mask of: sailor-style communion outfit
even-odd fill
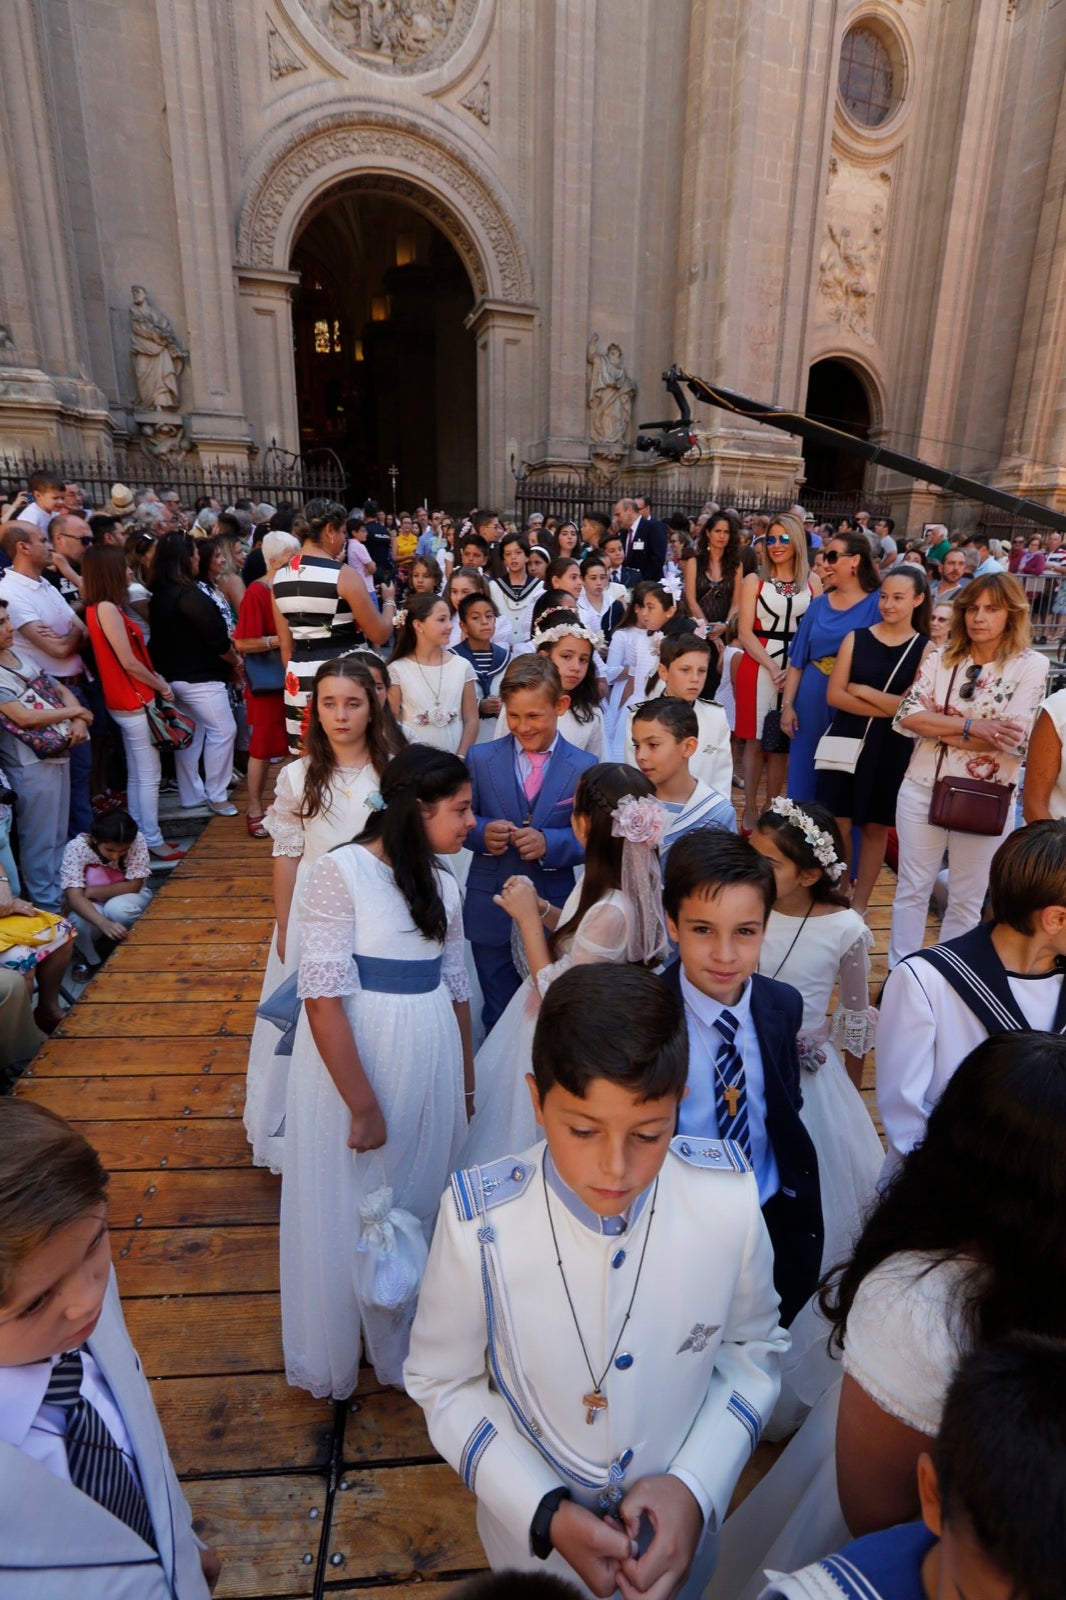
[[[988,1037],[999,1032],[1022,1030],[1066,1033],[1066,986],[1059,966],[1041,974],[1023,975],[1006,970],[991,940],[993,925],[985,922],[966,935],[910,955],[889,974],[881,1005],[882,1021],[877,1040],[877,1100],[889,1148],[881,1181],[889,1175],[908,1151],[924,1137],[927,1118],[962,1060]]]
[[[559,1487],[597,1514],[610,1514],[641,1477],[669,1472],[685,1483],[703,1511],[706,1533],[681,1596],[698,1596],[714,1567],[716,1535],[739,1475],[777,1401],[779,1359],[789,1340],[779,1323],[772,1254],[750,1165],[730,1141],[675,1137],[657,1181],[621,1217],[602,1217],[588,1209],[559,1177],[546,1146],[455,1174],[443,1199],[404,1371],[407,1391],[424,1409],[432,1442],[478,1496],[478,1529],[492,1568],[539,1569],[529,1533],[542,1498]],[[555,1551],[545,1566],[573,1582],[576,1574]]]

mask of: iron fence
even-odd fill
[[[515,506],[520,525],[533,512],[579,523],[584,514],[594,511],[611,515],[619,498],[646,497],[656,515],[664,519],[676,513],[696,519],[707,503],[708,493],[695,481],[682,487],[666,486],[654,475],[644,479],[606,479],[590,475],[586,477],[559,477],[534,475],[517,478],[515,486]],[[890,515],[889,501],[867,495],[821,491],[803,491],[799,498],[805,509],[819,520],[834,519],[867,509],[872,519]],[[797,495],[719,486],[712,498],[720,506],[735,508],[740,513],[773,513],[786,510],[797,501]]]
[[[213,497],[228,506],[240,497],[276,505],[285,500],[298,505],[318,496],[345,501],[346,477],[332,451],[300,457],[271,446],[258,461],[241,466],[196,458],[176,464],[150,461],[140,453],[117,449],[113,456],[58,458],[36,454],[0,454],[0,488],[6,483],[11,494],[24,486],[32,472],[46,469],[82,486],[91,505],[99,508],[109,500],[112,485],[118,481],[133,490],[166,487],[176,489],[187,508],[203,497]]]

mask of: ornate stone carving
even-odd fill
[[[490,126],[491,116],[491,88],[490,77],[487,72],[479,83],[460,101],[461,105],[486,126]]]
[[[243,210],[238,235],[238,254],[241,265],[273,267],[279,226],[293,197],[303,184],[327,167],[344,166],[363,184],[395,185],[391,192],[406,196],[441,224],[467,266],[478,294],[527,303],[532,295],[532,279],[516,228],[498,191],[468,167],[464,153],[443,135],[425,136],[396,114],[358,108],[326,118],[292,136],[254,186]],[[481,248],[460,218],[460,212],[476,221],[492,258],[488,273]],[[408,173],[373,173],[379,162],[408,169]]]
[[[852,166],[834,155],[830,158],[826,210],[826,234],[820,257],[818,287],[821,314],[844,330],[869,343],[873,337],[872,322],[882,258],[887,217],[887,193],[893,177],[885,167],[876,171]]]
[[[625,453],[627,435],[631,419],[636,386],[626,370],[622,350],[616,343],[611,343],[603,353],[599,348],[599,334],[593,332],[587,350],[589,431],[590,453],[595,461],[608,462],[621,460]]]
[[[430,70],[448,61],[467,34],[478,8],[478,0],[301,0],[305,10],[341,50],[361,64],[376,70],[408,75]]]
[[[130,312],[131,353],[138,403],[145,412],[177,410],[180,405],[180,377],[188,358],[188,353],[179,340],[170,319],[153,304],[142,286],[133,284]]]
[[[173,412],[153,411],[136,411],[133,415],[138,428],[138,441],[145,453],[155,459],[162,460],[172,459],[190,451],[194,446],[186,433],[183,418]]]
[[[268,62],[271,79],[277,81],[293,73],[306,70],[306,64],[298,58],[282,37],[276,27],[268,19]]]

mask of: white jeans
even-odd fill
[[[152,739],[145,711],[112,711],[108,713],[121,731],[127,768],[127,788],[128,810],[142,833],[149,849],[163,849],[164,842],[158,820],[158,801],[161,769],[160,756]]]
[[[131,927],[153,898],[147,886],[138,891],[116,896],[101,904],[99,908],[103,915],[127,928]],[[77,951],[90,966],[97,966],[100,959],[96,949],[96,940],[104,937],[100,929],[79,913],[67,913],[77,931],[75,946]]]
[[[890,969],[922,947],[929,902],[946,850],[949,858],[947,906],[940,933],[941,943],[973,930],[980,921],[992,857],[1014,825],[1013,807],[1001,836],[987,837],[934,827],[927,821],[933,791],[906,778],[900,788],[897,804],[896,825],[899,841],[898,887],[893,907],[888,961]]]
[[[216,804],[226,804],[228,782],[231,777],[236,728],[225,684],[218,682],[192,683],[175,679],[172,684],[177,705],[195,719],[196,726],[192,741],[185,751],[175,751],[175,762],[180,801],[183,806],[194,806],[209,801]],[[202,781],[199,769],[202,754],[204,774]]]

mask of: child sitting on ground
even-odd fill
[[[534,1036],[530,1094],[547,1146],[455,1174],[442,1202],[405,1366],[407,1392],[425,1409],[431,1440],[477,1495],[479,1533],[493,1568],[546,1569],[583,1582],[592,1593],[696,1597],[714,1565],[717,1528],[777,1396],[779,1355],[787,1343],[779,1324],[771,1254],[749,1165],[731,1143],[673,1137],[688,1072],[684,1011],[661,978],[636,966],[589,965],[564,972],[546,992]]]
[[[664,864],[672,844],[695,828],[711,828],[737,833],[736,813],[729,799],[692,774],[690,763],[699,746],[699,722],[694,704],[668,696],[662,696],[641,702],[634,712],[631,729],[635,765],[654,786],[656,795],[670,814],[666,833],[660,845],[660,859]]]
[[[78,932],[74,948],[86,967],[97,967],[101,961],[100,941],[124,942],[131,928],[152,899],[148,883],[152,866],[145,841],[129,812],[118,810],[94,818],[91,829],[67,842],[62,859],[61,884],[64,895],[64,907]]]
[[[1061,1600],[1066,1565],[1066,1348],[1060,1342],[1031,1335],[1017,1335],[964,1356],[947,1395],[934,1453],[920,1456],[917,1478],[923,1519],[867,1536],[789,1577],[773,1573],[761,1600],[923,1600]]]
[[[174,1472],[147,1382],[125,1327],[111,1262],[106,1215],[107,1176],[96,1153],[80,1133],[42,1105],[0,1098],[0,1594],[10,1600],[205,1600],[220,1571],[218,1558],[196,1540],[187,1503]]]

